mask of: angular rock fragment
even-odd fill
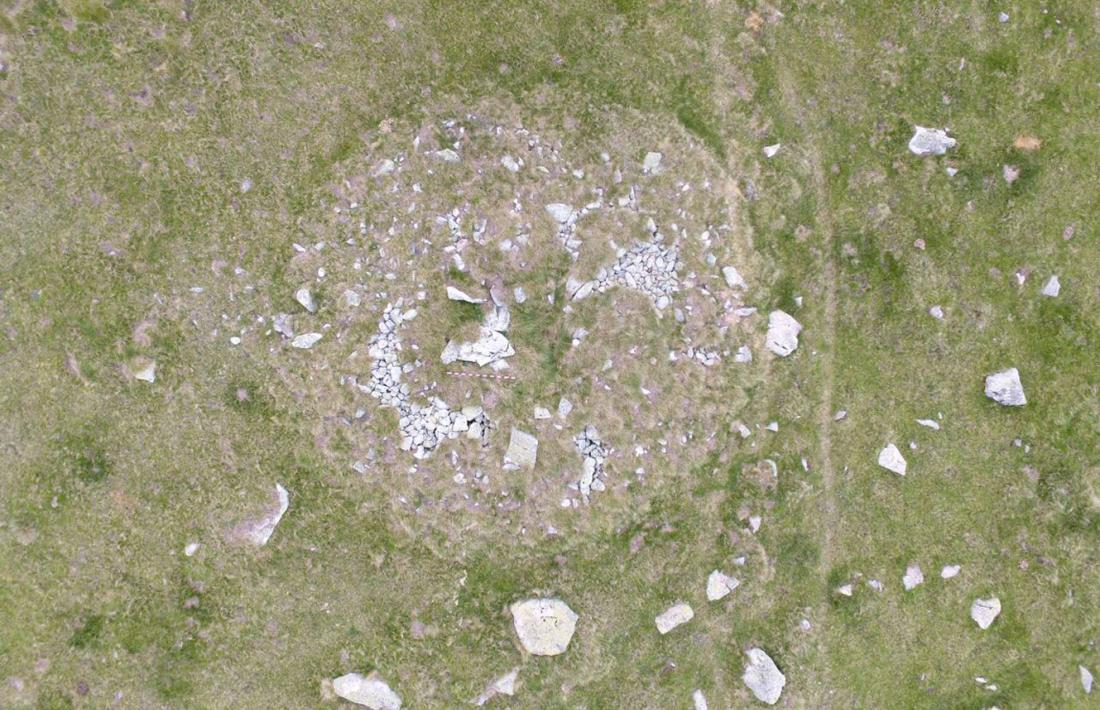
[[[951,579],[958,575],[961,570],[961,565],[945,565],[941,570],[940,575],[942,579]]]
[[[554,656],[565,652],[575,631],[579,617],[563,600],[551,598],[543,599],[539,598],[513,603],[510,607],[515,630],[523,648],[530,654],[544,656]]]
[[[402,703],[401,699],[377,673],[372,673],[368,676],[364,676],[358,673],[349,673],[332,680],[333,691],[341,698],[374,710],[400,710]]]
[[[996,597],[992,597],[987,599],[976,599],[972,604],[970,611],[971,618],[978,624],[981,629],[988,629],[989,627],[1001,612],[1001,601]]]
[[[878,465],[901,476],[906,476],[907,463],[898,448],[892,442],[883,448],[878,455]]]
[[[486,687],[480,695],[472,701],[475,706],[483,706],[494,697],[498,695],[513,696],[515,692],[515,683],[520,669],[517,667],[511,670],[507,673],[496,679]]]
[[[293,338],[291,342],[292,347],[300,349],[309,349],[322,339],[323,335],[320,333],[312,332],[299,335]]]
[[[556,221],[560,224],[565,224],[571,219],[575,212],[574,208],[570,205],[562,203],[549,203],[545,208],[548,214]]]
[[[652,174],[658,171],[663,157],[660,152],[653,152],[651,151],[646,154],[643,160],[642,169],[644,174]]]
[[[1042,295],[1048,297],[1058,297],[1060,290],[1060,282],[1057,275],[1052,275],[1044,285],[1041,292]]]
[[[740,581],[723,573],[718,570],[713,570],[708,577],[706,588],[706,596],[709,601],[716,601],[722,599],[739,586]]]
[[[938,430],[941,428],[938,422],[934,420],[930,419],[917,419],[916,422],[920,425],[934,430]]]
[[[733,288],[746,289],[748,288],[747,284],[736,268],[732,266],[724,266],[722,270],[723,277],[728,287]]]
[[[774,705],[779,699],[786,682],[785,676],[778,668],[770,656],[760,648],[751,648],[746,653],[748,659],[743,676],[743,682],[752,692],[757,699],[769,705]]]
[[[486,299],[473,297],[458,288],[448,285],[446,288],[446,294],[448,299],[450,300],[475,304],[484,304]]]
[[[655,623],[659,633],[663,635],[668,633],[677,627],[691,620],[694,615],[692,608],[688,604],[680,602],[674,605],[656,617],[655,618]]]
[[[298,289],[295,295],[295,300],[310,313],[315,313],[317,309],[317,306],[314,298],[309,288],[303,287]]]
[[[513,427],[508,447],[505,454],[504,460],[506,464],[512,464],[520,468],[534,468],[537,459],[538,439],[534,436]]]
[[[289,496],[287,490],[277,482],[275,492],[274,500],[262,517],[245,521],[236,527],[231,534],[231,539],[244,541],[257,546],[264,546],[268,542],[279,523],[289,507]]]
[[[944,130],[915,126],[913,135],[908,144],[909,150],[916,155],[921,156],[944,155],[948,149],[955,147],[957,141],[949,136]]]
[[[771,158],[778,154],[782,146],[783,145],[780,143],[769,145],[763,147],[763,153],[766,158]]]
[[[1091,693],[1093,687],[1094,679],[1093,674],[1085,667],[1080,664],[1078,668],[1080,680],[1082,687],[1086,695]]]
[[[514,355],[515,351],[507,338],[499,332],[482,326],[479,331],[479,337],[478,341],[458,343],[449,340],[441,354],[441,359],[444,364],[450,364],[456,361],[470,362],[483,366]]]
[[[1026,398],[1023,390],[1018,371],[1015,367],[1007,369],[987,376],[985,382],[985,395],[1000,404],[1006,406],[1021,406],[1026,404]]]
[[[769,313],[769,321],[766,339],[766,347],[775,354],[781,357],[787,357],[798,348],[798,336],[803,326],[790,315],[780,310]]]
[[[700,689],[696,689],[692,694],[693,710],[708,710],[708,705],[705,697],[703,693]]]
[[[156,362],[152,360],[142,360],[137,363],[137,369],[134,370],[133,375],[137,380],[149,383],[154,383],[156,378]]]

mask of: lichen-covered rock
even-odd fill
[[[1017,368],[1013,367],[987,376],[985,382],[985,395],[1003,406],[1021,406],[1026,404],[1026,399]]]
[[[400,710],[402,703],[401,699],[377,673],[373,673],[368,676],[364,676],[358,673],[350,673],[333,679],[333,689],[337,696],[354,703],[376,710]]]
[[[1001,612],[1001,601],[996,597],[991,597],[987,599],[976,599],[972,604],[970,611],[971,618],[978,624],[981,629],[988,629],[989,627]]]
[[[777,310],[769,313],[769,321],[766,339],[766,347],[775,354],[781,357],[787,357],[798,348],[798,336],[802,328],[801,324],[795,319],[784,311]]]
[[[774,705],[779,699],[786,682],[785,676],[766,652],[758,648],[751,648],[746,653],[748,659],[743,676],[743,681],[757,699],[770,705]]]
[[[948,136],[945,130],[915,126],[913,135],[908,144],[909,150],[916,155],[921,156],[944,155],[948,149],[955,147],[958,141]]]
[[[512,604],[510,608],[513,618],[514,628],[524,649],[533,655],[552,656],[564,653],[567,649],[575,630],[579,616],[561,599],[548,598],[546,599],[530,599]]]

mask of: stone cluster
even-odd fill
[[[587,501],[592,491],[601,491],[605,489],[605,474],[604,465],[608,453],[601,440],[597,429],[591,425],[586,425],[583,430],[574,437],[574,442],[582,457],[583,463],[582,475],[579,484],[579,489],[585,501]]]
[[[372,360],[369,383],[358,387],[380,401],[382,405],[398,411],[402,451],[413,451],[415,458],[425,458],[445,439],[454,439],[463,433],[469,438],[485,443],[492,426],[481,406],[469,406],[454,411],[441,399],[435,398],[423,405],[412,400],[408,384],[401,381],[403,374],[413,370],[413,363],[401,365],[399,357],[401,346],[398,330],[403,323],[416,317],[416,309],[403,310],[402,300],[386,306],[380,321],[377,332],[370,340],[368,353]]]

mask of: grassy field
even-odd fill
[[[1087,2],[580,2],[36,2],[14,0],[0,11],[0,708],[335,708],[323,681],[347,672],[378,670],[411,708],[460,708],[508,668],[521,666],[517,694],[489,706],[525,708],[688,708],[698,687],[714,708],[759,706],[741,683],[745,648],[764,647],[787,676],[781,708],[1089,708],[1077,666],[1100,672],[1100,250],[1100,13]],[[254,318],[295,311],[294,291],[318,269],[364,256],[372,290],[388,289],[378,245],[340,246],[354,225],[333,211],[383,154],[420,133],[440,141],[439,120],[477,109],[554,137],[590,177],[600,175],[602,150],[627,167],[659,145],[669,168],[657,214],[699,232],[715,214],[733,225],[715,248],[736,261],[750,283],[749,305],[792,312],[805,327],[798,352],[782,361],[763,350],[763,318],[724,333],[723,348],[753,342],[754,363],[704,373],[667,366],[667,352],[704,329],[659,317],[636,295],[559,306],[569,263],[550,249],[519,265],[495,253],[471,266],[538,295],[512,314],[521,384],[499,396],[500,429],[481,465],[494,488],[461,499],[450,482],[446,448],[417,469],[394,445],[396,422],[337,380],[377,326],[377,313],[357,321],[338,309],[339,289],[317,290],[327,339],[310,353],[287,350]],[[523,475],[499,469],[508,429],[566,394],[579,405],[568,436],[590,415],[618,448],[608,491],[575,512],[557,506],[568,449],[542,424],[542,467]],[[560,595],[581,615],[569,652],[553,659],[524,656],[512,630],[508,604],[531,595]],[[266,502],[276,481],[291,491],[290,509],[265,548],[235,546],[223,533]],[[472,174],[451,183],[411,160],[416,180],[489,209],[513,188]],[[408,337],[427,344],[440,328],[470,327],[477,314],[427,300]],[[983,376],[1010,366],[1019,368],[1029,404],[1006,409],[983,397]],[[914,125],[948,127],[959,144],[944,157],[918,158],[905,149]],[[437,258],[391,280],[409,293],[462,279]],[[693,604],[695,620],[660,637],[652,619],[678,600]],[[705,575],[720,567],[743,582],[722,602],[705,601]],[[1005,610],[985,632],[969,619],[970,602],[995,594]],[[874,464],[886,442],[902,448],[910,468],[903,479]],[[760,486],[752,472],[764,456],[778,463],[778,486]],[[673,213],[674,177],[694,181],[685,215]],[[640,225],[593,220],[589,234],[614,237]],[[396,219],[397,202],[375,195],[371,214]],[[553,237],[542,215],[530,220],[535,247]],[[925,584],[903,592],[901,574],[916,562]],[[374,446],[380,454],[364,474],[347,464]],[[155,359],[156,383],[135,382],[133,371]],[[702,248],[689,247],[684,262],[703,274]],[[1039,295],[1053,273],[1063,284],[1057,299]],[[569,348],[576,326],[591,330],[585,345]],[[648,385],[664,398],[647,403],[636,392]],[[944,564],[962,565],[954,580],[938,576]],[[296,256],[293,245],[334,244]],[[562,180],[544,198],[569,197]]]

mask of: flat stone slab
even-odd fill
[[[878,465],[901,476],[906,476],[907,463],[900,451],[892,442],[880,451],[877,461]]]
[[[1017,368],[1013,367],[987,376],[985,382],[985,395],[989,398],[1004,406],[1023,406],[1027,402]]]
[[[402,703],[401,699],[379,675],[375,673],[365,676],[358,673],[350,673],[333,679],[333,689],[337,696],[354,703],[376,710],[400,710]]]
[[[266,545],[274,532],[276,527],[288,509],[289,505],[289,498],[287,490],[281,484],[276,484],[274,499],[269,507],[261,517],[245,521],[236,527],[231,534],[232,539],[244,541],[259,547]]]
[[[743,681],[757,699],[769,705],[774,705],[779,699],[786,682],[785,676],[766,652],[758,648],[751,648],[746,653],[748,659],[743,676]]]
[[[766,348],[780,357],[787,357],[798,348],[798,336],[803,326],[790,315],[780,310],[769,313],[769,321],[766,339]]]
[[[523,647],[528,653],[541,656],[555,656],[565,652],[575,631],[579,616],[561,599],[547,598],[549,599],[530,599],[515,603],[510,606],[515,630]]]
[[[971,618],[978,624],[981,629],[988,629],[1001,612],[1001,601],[996,597],[992,597],[987,599],[977,599],[972,603],[970,611]]]
[[[663,635],[668,633],[677,627],[691,620],[694,615],[692,608],[688,604],[680,602],[674,605],[659,615],[655,619],[655,623],[659,633]]]
[[[510,463],[522,468],[534,468],[537,459],[538,441],[536,437],[513,427],[511,434],[509,444],[505,454],[505,464]]]
[[[914,155],[923,156],[944,155],[947,150],[956,146],[957,141],[949,136],[944,130],[919,126],[914,126],[914,133],[907,146]]]
[[[739,586],[740,582],[736,579],[725,574],[718,570],[713,570],[708,577],[706,588],[706,593],[708,601],[716,601],[722,599]]]

